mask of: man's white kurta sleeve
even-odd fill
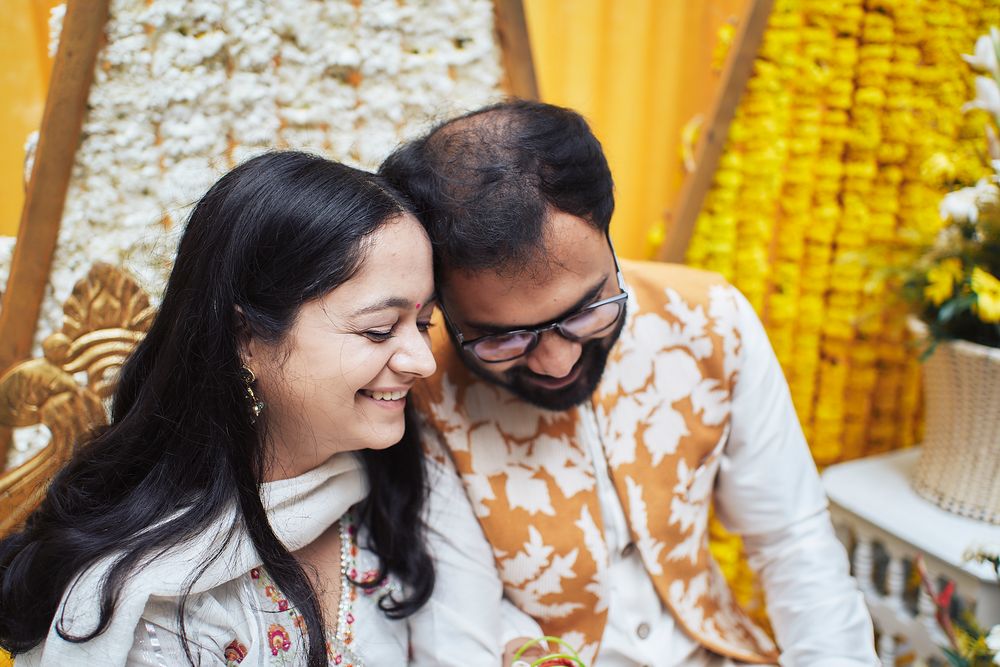
[[[765,590],[767,609],[782,652],[780,662],[783,666],[879,665],[874,649],[871,619],[855,581],[849,575],[848,561],[844,548],[834,534],[820,480],[792,404],[788,387],[761,323],[745,298],[738,294],[738,326],[742,341],[739,369],[733,394],[731,432],[718,475],[715,499],[719,517],[727,527],[743,537],[751,568],[760,575]]]
[[[428,603],[409,620],[412,652],[411,665],[500,665],[503,646],[502,627],[504,617],[521,612],[507,610],[501,615],[502,585],[496,570],[493,553],[474,515],[456,472],[449,466],[430,461],[428,465],[430,492],[427,512],[428,546],[434,560],[436,577],[434,591]]]

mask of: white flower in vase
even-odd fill
[[[992,627],[985,639],[988,648],[994,655],[993,660],[994,664],[1000,665],[1000,624],[999,624]]]
[[[982,109],[988,112],[994,116],[1000,118],[1000,88],[995,78],[983,76],[977,76],[975,80],[976,94],[975,99],[963,105],[962,110],[966,112],[973,109]]]
[[[946,194],[942,200],[939,209],[940,215],[943,220],[951,220],[958,223],[976,223],[979,218],[980,209],[988,205],[995,205],[1000,204],[1000,191],[995,183],[991,179],[983,178],[975,186],[963,188]]]
[[[975,45],[974,54],[970,55],[963,54],[962,58],[977,71],[990,73],[994,77],[1000,76],[1000,67],[998,67],[997,49],[1000,42],[1000,32],[993,28],[990,35],[983,35],[979,37]]]

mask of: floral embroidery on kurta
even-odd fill
[[[224,650],[224,655],[227,667],[234,667],[242,662],[244,658],[248,655],[248,650],[245,644],[235,639],[227,645]]]
[[[362,667],[362,662],[353,648],[355,617],[352,607],[360,591],[367,596],[383,596],[398,590],[398,586],[387,577],[383,577],[376,585],[369,587],[380,577],[377,569],[360,569],[358,561],[357,524],[351,511],[340,520],[341,552],[341,597],[337,612],[335,630],[327,633],[327,657],[331,664],[343,667]],[[267,609],[283,615],[268,626],[265,639],[272,665],[284,667],[304,664],[307,653],[307,630],[304,619],[290,603],[263,568],[254,568],[249,575],[255,589]],[[225,658],[236,665],[246,656],[246,647],[235,641],[225,648]]]

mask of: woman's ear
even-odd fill
[[[244,365],[248,365],[252,361],[254,354],[254,339],[246,316],[242,308],[238,306],[234,306],[234,326],[238,351],[241,360]]]

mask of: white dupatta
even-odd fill
[[[73,582],[64,597],[45,641],[30,651],[16,656],[16,667],[63,667],[67,665],[98,665],[109,667],[124,666],[133,643],[133,633],[151,596],[180,596],[185,592],[195,569],[213,555],[218,548],[217,542],[237,518],[235,509],[231,509],[211,527],[189,540],[146,562],[128,580],[122,590],[110,624],[102,634],[84,643],[69,642],[59,636],[56,626],[72,636],[84,635],[96,627],[99,616],[100,586],[113,560],[109,558],[88,569]],[[334,456],[320,466],[297,477],[263,484],[261,494],[272,528],[288,550],[293,552],[310,543],[367,494],[366,482],[359,458],[353,453],[342,453]],[[196,581],[190,591],[191,595],[207,591],[242,576],[261,562],[246,533],[239,529],[222,552]]]

